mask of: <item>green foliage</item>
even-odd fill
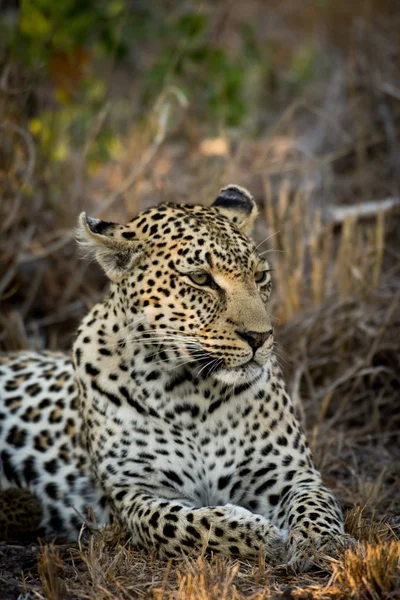
[[[6,18],[0,21],[0,48],[8,60],[29,72],[34,86],[41,80],[47,95],[53,96],[34,116],[30,128],[48,162],[62,162],[70,154],[69,150],[80,150],[84,146],[97,115],[108,99],[108,75],[117,64],[127,59],[126,73],[133,67],[135,82],[139,91],[137,104],[143,115],[167,86],[173,85],[181,90],[188,99],[192,112],[214,129],[219,125],[241,127],[257,102],[270,102],[269,86],[275,81],[274,60],[275,48],[269,43],[261,43],[253,23],[249,22],[227,35],[220,35],[212,12],[205,12],[195,1],[191,8],[164,2],[135,2],[125,0],[21,0],[18,18]],[[278,81],[293,94],[313,76],[315,56],[312,46],[301,46],[295,54],[289,69]],[[118,130],[111,131],[106,122],[96,136],[96,149],[89,149],[88,160],[102,160],[112,157],[115,152]],[[128,104],[130,100],[121,94],[119,100]],[[256,79],[258,88],[252,88]]]
[[[8,61],[29,73],[33,84],[42,81],[47,94],[54,96],[50,106],[39,110],[30,123],[30,130],[34,134],[44,161],[56,164],[70,156],[70,149],[81,149],[84,145],[97,113],[104,105],[107,98],[107,86],[103,68],[96,66],[105,61],[119,61],[126,55],[130,47],[125,29],[131,22],[127,15],[126,0],[22,0],[17,19],[7,18],[0,25],[0,50]],[[111,132],[104,128],[97,135],[95,152],[91,147],[88,158],[94,160],[110,158],[115,145]]]
[[[98,50],[106,55],[123,54],[127,49],[117,35],[122,22],[126,8],[124,0],[62,0],[58,1],[48,0],[22,0],[19,20],[20,50],[26,50],[23,54],[24,60],[31,64],[37,61],[51,59],[52,54],[56,51],[67,53],[73,51],[76,45],[92,46],[96,44]]]
[[[237,54],[212,40],[212,23],[209,17],[198,12],[188,12],[184,14],[177,14],[170,22],[165,32],[165,50],[155,60],[147,78],[146,97],[152,96],[156,91],[160,91],[167,83],[173,83],[183,88],[197,111],[201,114],[205,113],[229,126],[239,126],[245,115],[245,106],[243,102],[243,91],[246,81],[246,57],[242,47]]]
[[[317,58],[315,50],[310,44],[304,44],[299,47],[293,58],[291,66],[287,78],[290,85],[295,89],[309,82],[312,78],[314,71],[314,66]]]

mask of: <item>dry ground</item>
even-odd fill
[[[104,115],[98,115],[82,153],[72,154],[57,168],[44,165],[17,99],[11,111],[6,88],[0,99],[2,135],[0,139],[0,348],[8,351],[25,347],[69,349],[76,325],[89,306],[104,294],[106,283],[97,266],[81,261],[72,239],[72,228],[80,210],[112,220],[124,219],[152,203],[167,201],[211,203],[221,185],[233,182],[247,186],[256,196],[261,214],[255,237],[273,266],[275,289],[270,311],[276,320],[277,351],[292,395],[305,426],[317,465],[343,504],[348,531],[363,541],[359,548],[332,562],[321,556],[314,572],[304,575],[268,567],[261,558],[256,566],[207,556],[166,563],[134,550],[122,533],[113,529],[72,547],[61,540],[0,545],[0,598],[98,599],[141,598],[185,600],[327,598],[371,600],[400,598],[400,243],[399,193],[400,55],[394,20],[380,18],[375,22],[350,19],[357,34],[348,53],[330,55],[331,30],[324,31],[329,43],[324,48],[335,67],[328,78],[310,82],[292,102],[256,114],[262,134],[256,136],[200,122],[178,89],[167,89],[148,114],[145,126],[130,114],[118,158],[89,172],[84,169],[86,148],[95,142]],[[285,32],[310,33],[288,10]],[[243,6],[233,18],[246,18]]]

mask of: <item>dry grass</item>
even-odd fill
[[[400,292],[399,211],[377,211],[368,218],[355,214],[340,221],[331,217],[338,204],[356,208],[358,202],[398,197],[400,186],[398,162],[400,131],[400,74],[395,57],[400,55],[395,21],[381,14],[375,21],[356,20],[339,11],[336,17],[352,24],[354,37],[345,42],[347,61],[338,60],[330,81],[312,82],[282,110],[277,90],[279,109],[255,107],[252,116],[254,123],[267,123],[258,139],[199,122],[178,91],[164,94],[144,125],[133,118],[120,138],[120,158],[91,172],[84,170],[85,152],[95,141],[104,114],[97,115],[79,161],[72,151],[62,165],[50,170],[39,154],[18,97],[0,93],[0,349],[9,350],[28,347],[68,349],[77,324],[90,305],[103,296],[106,282],[99,270],[79,259],[70,233],[80,210],[117,220],[128,218],[139,210],[160,201],[211,202],[219,186],[234,181],[253,190],[262,214],[254,236],[274,269],[275,289],[270,311],[275,318],[277,348],[289,387],[308,434],[315,460],[346,510],[346,529],[362,541],[362,545],[321,570],[303,576],[262,563],[251,565],[219,558],[190,558],[168,563],[134,550],[124,534],[114,527],[74,547],[61,542],[24,546],[0,545],[0,599],[32,598],[105,600],[147,598],[155,600],[326,599],[393,599],[400,596],[399,564],[400,500]],[[285,27],[275,27],[273,35],[282,39],[289,54],[293,37],[309,36],[308,24],[302,23],[294,4],[286,2],[286,14],[276,5],[272,19],[278,15]],[[248,19],[246,2],[231,16],[231,24]],[[333,65],[337,57],[326,44],[321,50]],[[254,18],[264,14],[263,3],[253,2]],[[222,42],[230,41],[233,31],[221,32]],[[275,59],[286,64],[287,55]]]
[[[339,597],[361,600],[365,599],[372,600],[398,598],[400,583],[400,541],[393,541],[372,545],[363,544],[356,550],[346,551],[340,562],[334,565],[334,582],[339,589]]]
[[[394,599],[399,592],[399,572],[400,542],[394,539],[394,532],[375,527],[375,534],[379,536],[379,541],[369,542],[363,541],[357,549],[346,551],[339,560],[331,561],[325,560],[326,568],[309,574],[300,575],[284,568],[272,568],[265,564],[261,556],[258,564],[248,564],[217,557],[183,558],[179,560],[164,562],[154,556],[135,551],[125,536],[115,528],[101,535],[97,534],[80,547],[46,545],[39,549],[37,575],[31,571],[25,579],[23,587],[25,597],[55,600],[82,598],[100,600],[148,598],[154,600],[232,600],[311,599],[320,600],[353,598],[357,600]],[[334,573],[329,577],[331,568]]]

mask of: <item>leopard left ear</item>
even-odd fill
[[[247,189],[233,184],[231,184],[221,190],[219,195],[212,205],[220,212],[229,219],[246,234],[251,232],[255,220],[258,215],[258,208],[253,197]]]
[[[134,233],[126,226],[122,226],[116,223],[102,221],[98,219],[89,217],[83,212],[79,217],[78,226],[76,233],[77,241],[88,250],[96,259],[111,281],[118,282],[130,273],[135,264],[144,253],[144,244],[143,240],[136,239]]]

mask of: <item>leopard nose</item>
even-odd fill
[[[254,351],[261,347],[272,334],[273,330],[272,329],[265,332],[245,331],[241,331],[237,330],[236,332],[240,338],[247,342]]]

